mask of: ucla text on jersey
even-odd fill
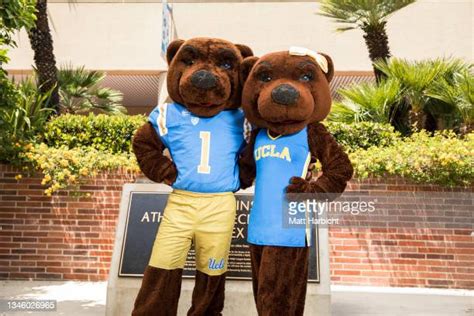
[[[172,188],[196,192],[211,193],[236,191],[240,188],[238,166],[237,161],[238,155],[244,144],[243,134],[244,116],[240,109],[223,111],[213,117],[198,117],[191,113],[183,106],[175,102],[157,106],[149,116],[149,120],[157,132],[164,145],[169,149],[172,159],[178,169],[178,176]]]
[[[294,176],[305,178],[311,156],[307,139],[307,130],[306,128],[297,133],[273,138],[266,129],[260,130],[256,138],[254,148],[254,155],[256,166],[255,196],[250,215],[248,231],[248,242],[259,245],[298,247],[303,247],[310,244],[308,231],[303,227],[297,227],[283,228],[283,203],[285,199],[285,190],[289,183],[290,178]]]

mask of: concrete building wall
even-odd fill
[[[334,33],[335,25],[330,19],[317,15],[319,4],[315,2],[224,2],[215,3],[173,3],[173,9],[179,37],[184,39],[196,36],[219,37],[250,45],[258,55],[271,51],[287,49],[291,45],[298,45],[325,52],[333,57],[337,70],[370,70],[371,66],[361,32],[357,30],[343,33]],[[145,1],[131,0],[113,2],[94,0],[87,3],[83,0],[71,5],[54,0],[48,5],[54,29],[55,53],[60,64],[70,62],[93,69],[161,70],[167,67],[160,56],[161,24],[161,3],[150,0]],[[388,31],[393,56],[418,59],[452,55],[473,60],[473,0],[420,0],[390,17]],[[11,62],[7,65],[7,69],[28,69],[33,62],[32,54],[26,34],[22,32],[19,36],[19,47],[10,51]]]

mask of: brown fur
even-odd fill
[[[333,76],[334,68],[332,61],[329,56],[323,54],[328,61],[329,71],[325,74],[315,63],[311,57],[303,56],[290,56],[288,51],[266,54],[263,58],[252,57],[246,58],[242,66],[241,77],[244,83],[242,98],[242,102],[246,117],[250,122],[259,128],[266,128],[273,134],[277,135],[281,134],[285,135],[295,133],[308,126],[308,141],[312,157],[320,161],[322,168],[322,175],[315,181],[308,180],[297,177],[292,178],[287,189],[288,193],[304,192],[309,193],[331,193],[331,199],[343,192],[353,173],[353,169],[348,157],[320,121],[329,114],[331,103],[329,83]],[[244,151],[239,161],[241,183],[243,188],[251,185],[255,176],[255,162],[253,156],[253,146],[258,130],[253,130],[249,144]],[[278,104],[272,100],[271,94],[273,89],[280,84],[288,84],[294,87],[299,93],[298,101],[293,105],[287,106]],[[313,79],[305,82],[300,80],[303,74],[311,74]],[[267,82],[260,80],[268,74],[272,79]]]
[[[322,166],[322,174],[315,180],[292,177],[286,189],[287,193],[314,193],[316,198],[332,200],[343,192],[353,173],[353,169],[348,157],[320,121],[329,114],[331,103],[329,82],[333,76],[334,69],[331,59],[325,55],[329,65],[329,73],[324,73],[310,56],[292,56],[287,52],[270,53],[261,58],[252,57],[245,59],[242,67],[241,76],[244,82],[242,102],[247,119],[259,128],[266,128],[275,136],[295,133],[307,127],[309,149],[313,159],[319,160]],[[309,247],[280,247],[251,245],[251,252],[254,295],[259,316],[276,315],[287,315],[296,316],[303,315],[307,280]],[[256,167],[253,153],[255,140],[259,130],[255,129],[251,134],[250,141],[239,160],[241,186],[245,187],[251,185],[256,175]],[[275,97],[274,92],[281,86],[285,87],[283,97]]]
[[[215,276],[210,276],[197,270],[196,275],[196,279],[192,297],[192,305],[187,315],[190,316],[220,316],[224,307],[225,285],[226,274]]]
[[[260,58],[252,57],[245,59],[242,68],[242,78],[247,77],[242,93],[242,104],[248,120],[253,124],[259,127],[266,128],[276,134],[291,134],[299,131],[310,123],[321,121],[328,115],[331,105],[331,99],[328,80],[333,76],[334,69],[331,59],[327,56],[329,67],[329,74],[324,74],[312,57],[303,56],[290,56],[287,51],[268,54]],[[300,94],[296,104],[291,106],[280,105],[272,100],[272,90],[280,84],[288,84],[295,88]],[[302,81],[301,77],[307,74],[311,75],[313,79],[309,81]],[[272,79],[268,82],[262,81],[267,75]]]
[[[240,107],[241,84],[239,80],[240,68],[243,58],[253,55],[251,49],[244,45],[236,45],[224,40],[208,38],[195,38],[187,41],[179,40],[170,43],[167,52],[167,59],[169,66],[167,81],[168,91],[172,100],[184,106],[195,115],[205,117],[212,117],[224,110],[233,109]],[[135,303],[135,307],[132,315],[155,315],[174,316],[177,312],[177,306],[180,293],[182,269],[165,270],[147,266],[141,288]],[[151,124],[147,123],[137,130],[133,140],[133,149],[140,167],[143,172],[147,177],[156,182],[163,182],[170,185],[176,180],[178,171],[172,160],[164,155],[165,147]],[[224,296],[225,274],[220,276],[209,276],[197,270],[195,288],[193,293],[192,306],[187,315],[194,316],[221,315],[224,302]],[[213,78],[213,84],[209,86],[201,86],[195,83],[196,75],[200,71]],[[198,81],[202,84],[202,76]]]
[[[211,38],[195,38],[187,41],[180,41],[172,45],[167,57],[169,65],[167,80],[168,92],[171,98],[176,102],[186,106],[188,110],[196,115],[208,117],[213,116],[225,109],[234,109],[240,107],[240,103],[241,89],[239,79],[239,75],[240,65],[244,57],[251,56],[252,52],[249,48],[243,45],[235,45],[232,43],[224,40]],[[193,74],[199,70],[208,70],[218,78],[216,87],[210,90],[204,90],[196,88],[192,83],[190,79]],[[228,61],[231,65],[231,69],[225,69],[223,66]]]
[[[241,84],[239,80],[240,67],[244,58],[252,55],[251,49],[244,45],[231,43],[225,40],[210,38],[194,38],[187,41],[177,40],[170,43],[167,52],[167,59],[169,66],[167,81],[168,92],[172,100],[184,106],[195,115],[207,117],[215,116],[223,110],[236,108],[240,107]],[[177,176],[177,169],[171,160],[163,154],[164,146],[150,123],[147,123],[137,130],[133,140],[133,149],[142,172],[152,181],[172,184]],[[217,78],[216,88],[211,89],[199,89],[193,86],[190,79],[193,73],[203,69],[212,72]],[[225,70],[222,66],[226,63],[231,63],[231,68]]]
[[[176,316],[177,312],[182,280],[182,269],[168,270],[147,266],[139,293],[136,299],[132,316]],[[210,276],[197,270],[196,277],[195,286],[192,299],[192,305],[187,315],[190,316],[220,316],[224,305],[225,274],[218,276]]]
[[[182,269],[168,270],[148,266],[145,271],[144,276],[140,290],[136,299],[132,316],[154,316],[158,315],[163,316],[173,316],[177,315],[177,311],[182,279]]]
[[[146,123],[136,131],[133,141],[133,150],[136,156],[139,165],[142,172],[151,180],[158,183],[162,182],[169,184],[173,183],[176,179],[177,175],[177,171],[175,166],[171,159],[167,157],[163,154],[165,147],[163,143],[162,143],[153,127],[150,123]]]
[[[252,277],[254,298],[259,316],[272,316],[276,315],[297,316],[303,315],[305,302],[306,290],[306,286],[308,275],[308,266],[309,248],[263,246],[251,245],[250,250],[252,265]]]

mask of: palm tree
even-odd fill
[[[441,102],[454,109],[454,112],[445,114],[443,118],[445,122],[451,123],[451,125],[445,126],[443,127],[452,128],[458,123],[461,134],[468,134],[474,130],[474,75],[470,69],[466,69],[454,74],[451,83],[449,79],[443,78],[433,83],[433,85],[427,89],[427,95],[432,98]]]
[[[121,105],[123,94],[119,91],[100,86],[106,74],[100,71],[87,70],[83,67],[74,68],[72,65],[66,65],[59,70],[58,75],[58,82],[60,98],[59,112],[64,113],[78,114],[93,111],[118,115],[126,113],[126,108]]]
[[[380,59],[386,60],[391,56],[386,28],[387,19],[390,15],[416,1],[417,0],[322,0],[320,15],[328,17],[343,25],[336,29],[341,32],[356,29],[361,29],[364,33],[365,42],[369,51],[369,56],[372,62],[374,62]],[[378,83],[384,74],[374,67],[374,72]]]
[[[51,107],[57,109],[59,102],[59,95],[57,83],[57,69],[55,57],[53,50],[53,42],[48,22],[47,4],[47,0],[37,0],[36,3],[36,18],[35,26],[28,31],[31,46],[34,53],[34,58],[38,80],[38,85],[43,93],[51,91]]]
[[[410,109],[410,121],[411,125],[418,129],[424,129],[431,131],[442,128],[444,124],[442,118],[451,116],[459,110],[462,113],[469,113],[464,110],[460,110],[455,102],[446,102],[446,98],[440,96],[439,89],[433,90],[435,86],[444,83],[444,87],[461,85],[461,79],[456,79],[460,73],[466,74],[467,78],[472,77],[471,70],[473,66],[461,59],[455,58],[439,58],[431,60],[409,61],[402,59],[393,58],[388,62],[380,60],[375,63],[375,67],[392,79],[397,79],[401,85],[405,99]],[[470,88],[469,84],[467,84],[466,91]],[[432,97],[436,94],[439,94],[437,98]]]
[[[372,82],[363,83],[345,88],[339,89],[338,93],[342,96],[342,100],[334,102],[331,113],[327,119],[330,121],[350,123],[367,121],[381,123],[393,123],[394,119],[392,109],[394,105],[400,102],[402,95],[401,83],[396,80],[385,80],[377,85]]]

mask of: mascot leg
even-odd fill
[[[181,194],[174,192],[170,194],[167,205],[164,212],[164,216],[160,225],[154,244],[148,267],[146,269],[140,290],[135,302],[134,308],[132,316],[176,316],[181,287],[182,273],[186,260],[187,255],[191,246],[193,235],[195,216],[192,205],[190,206],[191,201]]]
[[[177,315],[177,309],[181,286],[182,274],[183,269],[167,270],[148,266],[145,272],[142,285],[135,302],[134,309],[132,313],[133,316],[154,316],[158,315],[163,316],[173,316]]]
[[[195,230],[196,267],[197,271],[192,301],[192,306],[188,312],[188,316],[213,316],[222,315],[224,304],[225,277],[227,269],[227,263],[235,219],[236,209],[236,201],[233,193],[224,193],[220,194],[206,194],[205,197],[201,197],[197,224]]]
[[[214,315],[221,315],[224,305],[225,274],[217,276],[210,276],[197,270],[196,277],[196,281],[192,298],[192,305],[188,313],[188,316],[207,315],[211,316]]]
[[[303,316],[308,276],[308,270],[309,248],[303,247],[284,247],[262,246],[250,245],[252,266],[254,295],[259,316],[287,315],[288,316]]]

